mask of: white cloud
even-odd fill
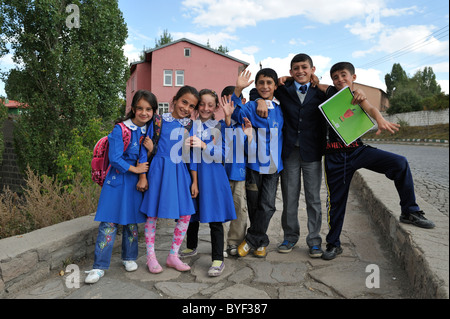
[[[385,75],[382,71],[374,69],[361,69],[357,68],[354,72],[358,75],[357,76],[356,82],[359,83],[370,86],[382,89],[385,92],[387,88],[384,79],[384,75]]]
[[[124,55],[128,58],[128,62],[130,63],[132,62],[141,61],[140,56],[143,50],[143,48],[141,49],[136,48],[133,44],[128,43],[123,46]]]
[[[244,46],[243,51],[246,53],[251,55],[256,53],[260,51],[260,48],[256,46],[248,46],[250,47],[245,47]]]
[[[437,81],[438,83],[441,87],[442,91],[446,93],[447,94],[449,94],[449,80],[439,80]]]
[[[371,12],[379,12],[385,8],[385,0],[372,0],[370,4],[363,0],[343,0],[330,4],[330,0],[317,0],[312,2],[308,0],[299,0],[295,1],[287,0],[268,0],[264,1],[252,0],[186,0],[182,2],[185,17],[193,19],[194,23],[203,27],[222,27],[228,30],[234,30],[240,27],[255,26],[258,22],[296,16],[303,16],[312,21],[327,24],[343,21],[353,18],[363,16]]]
[[[418,25],[412,25],[412,26],[393,29],[384,29],[381,33],[377,44],[365,51],[356,51],[353,53],[353,57],[363,57],[366,55],[376,52],[385,52],[389,54],[395,54],[395,56],[400,56],[404,54],[415,52],[416,53],[422,53],[437,56],[443,56],[448,55],[448,48],[449,44],[448,40],[441,41],[432,35],[435,28],[434,26]]]
[[[0,58],[0,71],[4,71],[8,70],[17,66],[14,62],[13,59],[13,54],[9,53]]]

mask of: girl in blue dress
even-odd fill
[[[108,136],[109,148],[109,159],[111,167],[105,179],[99,200],[95,220],[100,222],[95,248],[93,269],[89,271],[85,283],[96,283],[104,274],[104,270],[109,269],[113,247],[118,225],[123,225],[122,250],[123,265],[127,271],[133,271],[137,269],[136,261],[138,254],[138,231],[137,224],[145,222],[145,218],[138,212],[143,196],[142,192],[145,188],[145,180],[142,179],[148,170],[148,162],[138,163],[141,143],[146,134],[147,124],[152,118],[158,107],[157,98],[150,92],[141,89],[134,96],[131,110],[123,122],[131,134],[130,144],[124,152],[122,129],[117,123],[112,131]]]
[[[180,89],[173,100],[173,112],[164,114],[162,118],[162,125],[156,153],[152,159],[148,173],[148,190],[145,194],[140,210],[146,220],[145,233],[147,252],[147,265],[151,273],[159,273],[163,270],[156,257],[154,248],[156,224],[158,218],[174,219],[178,220],[174,232],[171,249],[166,261],[166,265],[179,271],[187,271],[191,268],[179,259],[178,254],[179,248],[185,236],[190,219],[195,212],[193,200],[198,194],[197,177],[197,172],[189,172],[184,154],[189,158],[189,150],[184,147],[184,139],[190,135],[185,127],[191,123],[190,116],[199,101],[198,91],[194,87],[186,86]],[[154,148],[150,138],[146,139],[145,146],[150,152]],[[141,162],[147,159],[142,157]]]
[[[198,211],[191,219],[188,231],[187,242],[187,250],[183,256],[191,256],[195,254],[198,242],[198,235],[199,223],[209,223],[211,234],[212,256],[212,264],[208,272],[209,276],[219,276],[223,271],[225,266],[224,261],[224,238],[223,223],[236,219],[234,203],[227,175],[224,167],[222,163],[222,144],[221,125],[218,121],[214,120],[214,112],[217,110],[219,101],[217,95],[211,90],[205,89],[200,91],[200,102],[198,108],[198,120],[194,122],[193,131],[194,136],[187,141],[193,149],[193,163],[191,163],[191,169],[196,170],[198,175],[198,186],[199,190],[198,203]]]

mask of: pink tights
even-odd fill
[[[178,220],[177,224],[175,228],[170,252],[170,255],[178,256],[178,252],[186,234],[191,216],[187,215],[188,216],[181,216]],[[147,251],[147,256],[155,256],[155,247],[154,249],[155,241],[155,233],[156,227],[157,217],[148,217],[145,226],[145,235]]]

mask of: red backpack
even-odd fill
[[[108,155],[109,151],[109,143],[108,138],[109,137],[105,136],[98,141],[95,146],[93,152],[93,158],[91,164],[91,176],[92,180],[101,186],[103,186],[104,181],[109,170],[111,166],[109,163],[109,159]],[[124,143],[124,153],[130,143],[131,137],[131,132],[123,123],[119,123],[122,130],[122,135]]]

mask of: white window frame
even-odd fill
[[[164,70],[163,77],[163,85],[169,87],[173,86],[173,70]],[[170,83],[167,81],[169,78],[170,76]]]
[[[187,57],[191,57],[191,48],[184,48],[184,56]]]
[[[175,73],[175,86],[180,87],[184,86],[184,82],[185,76],[184,70],[176,70]]]
[[[164,103],[158,103],[158,113],[161,115],[165,113],[169,113],[170,111],[170,104],[166,102],[162,102]]]

